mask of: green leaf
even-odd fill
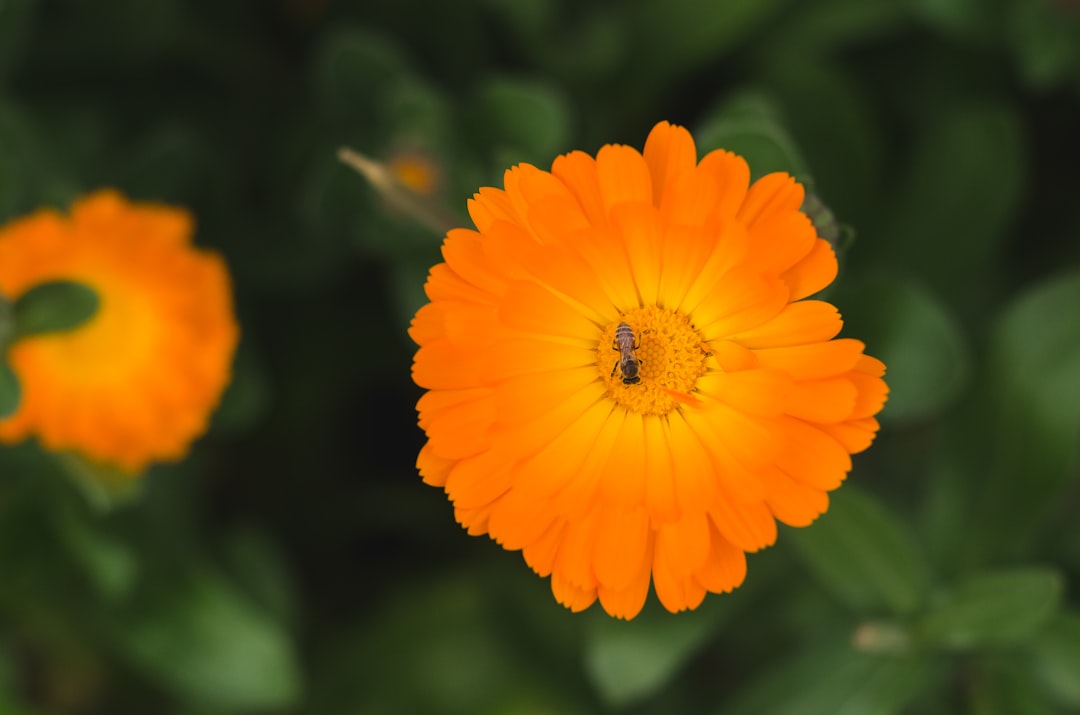
[[[296,702],[300,694],[301,676],[294,647],[288,634],[230,583],[205,571],[188,574],[167,588],[141,599],[139,611],[124,614],[124,620],[117,623],[114,636],[119,647],[134,667],[190,703],[226,709],[254,710],[288,708]]]
[[[277,622],[292,624],[296,621],[296,601],[290,572],[282,554],[269,535],[252,527],[241,527],[229,535],[225,545],[225,556],[230,573],[234,575],[239,586],[271,614]]]
[[[1027,664],[1033,675],[1054,698],[1064,706],[1080,709],[1080,614],[1074,611],[1061,614],[1049,622],[1046,627],[1027,644],[1025,650]]]
[[[6,84],[9,73],[17,66],[35,34],[33,26],[36,12],[37,0],[6,0],[0,3],[0,85]]]
[[[15,340],[44,333],[69,331],[76,328],[94,316],[98,308],[99,300],[96,292],[86,285],[71,281],[52,281],[36,285],[25,292],[15,302],[13,308],[15,324]]]
[[[0,355],[4,354],[15,331],[13,307],[12,303],[0,292]]]
[[[829,511],[810,527],[785,532],[784,538],[793,546],[795,552],[828,590],[855,611],[865,613],[887,611],[897,614],[909,614],[918,608],[927,596],[928,576],[925,562],[914,537],[906,527],[878,501],[849,485],[832,495]]]
[[[905,4],[929,24],[953,36],[970,40],[987,40],[993,37],[997,12],[988,12],[987,3],[983,0],[912,0]]]
[[[345,29],[330,35],[319,50],[313,65],[316,73],[315,84],[319,99],[333,116],[370,122],[387,95],[397,83],[410,75],[407,62],[397,46],[383,35],[363,30]]]
[[[766,669],[756,680],[739,692],[718,712],[722,715],[742,715],[750,712],[756,715],[883,715],[899,712],[933,685],[938,670],[934,661],[921,654],[902,657],[869,655],[855,651],[846,645],[835,644],[812,649],[775,667]]]
[[[108,512],[116,508],[130,503],[142,494],[143,482],[139,475],[126,472],[114,465],[100,463],[74,452],[50,453],[65,475],[84,497],[87,503],[99,513]]]
[[[1075,461],[1080,451],[1080,325],[1074,308],[1080,304],[1080,270],[1074,270],[1040,283],[1007,309],[997,324],[991,340],[988,374],[982,388],[990,403],[984,432],[989,474],[980,475],[972,524],[968,530],[968,553],[974,561],[983,563],[999,556],[1019,557],[1039,533],[1054,524],[1046,517],[1057,507],[1075,472]]]
[[[261,355],[248,344],[242,341],[236,353],[232,377],[213,416],[212,430],[217,434],[241,434],[252,429],[264,418],[272,402],[272,385]]]
[[[861,231],[880,220],[884,178],[892,182],[895,172],[893,162],[887,157],[885,147],[888,143],[871,100],[852,67],[830,58],[809,56],[793,47],[785,47],[782,52],[761,51],[766,60],[765,73],[757,82],[769,89],[785,130],[799,150],[801,157],[800,171],[811,172],[813,180],[812,188],[825,198],[841,219],[858,227]],[[892,0],[861,4],[866,7],[883,7]],[[798,4],[817,12],[819,2]]]
[[[1080,24],[1068,21],[1064,16],[1066,10],[1063,4],[1045,0],[1013,0],[1009,9],[1009,17],[1006,27],[1022,75],[1030,87],[1040,90],[1046,90],[1064,81],[1080,56]]]
[[[1026,157],[1023,126],[1015,108],[1005,104],[973,102],[936,108],[916,139],[906,170],[902,169],[890,209],[884,213],[880,238],[875,243],[878,260],[926,281],[934,294],[942,297],[964,317],[981,314],[993,282],[986,280],[999,260],[1004,241],[1014,223],[1024,190]]]
[[[438,163],[438,154],[454,144],[456,138],[453,134],[452,105],[440,90],[427,83],[413,79],[403,79],[388,91],[385,110],[388,124],[392,127],[391,148],[409,151],[418,151],[431,156],[433,162]]]
[[[804,159],[794,142],[780,123],[777,110],[772,99],[760,92],[748,91],[735,96],[716,109],[706,115],[706,119],[694,134],[700,155],[719,147],[735,153],[746,159],[754,177],[778,171],[806,178],[808,172]]]
[[[21,390],[18,379],[9,364],[0,355],[0,419],[5,418],[12,414],[18,409],[21,398]]]
[[[731,609],[705,608],[673,618],[666,613],[652,619],[647,612],[630,622],[618,621],[604,616],[593,621],[586,636],[584,656],[586,672],[606,703],[615,709],[646,698],[662,689],[686,662],[713,637]]]
[[[438,713],[442,715],[553,713],[572,715],[595,712],[595,704],[581,678],[574,635],[580,628],[580,618],[551,602],[550,595],[532,574],[506,567],[495,572],[457,571],[451,576],[431,578],[394,591],[364,617],[358,625],[338,633],[331,657],[315,669],[317,681],[312,685],[310,702],[304,712],[313,715],[337,715],[341,713]],[[518,586],[528,595],[522,601]]]
[[[13,701],[4,693],[0,690],[0,715],[39,715],[41,711],[27,707],[21,704],[17,704]]]
[[[74,563],[81,568],[102,598],[110,602],[117,603],[123,601],[131,592],[138,574],[138,564],[135,554],[128,544],[102,531],[101,523],[90,523],[82,512],[73,508],[57,508],[54,512],[58,535]]]
[[[940,414],[956,402],[969,383],[972,361],[964,330],[941,302],[919,285],[886,274],[846,277],[830,296],[844,315],[846,334],[855,335],[866,342],[869,353],[883,360],[887,368],[886,380],[890,388],[889,398],[882,416],[883,420],[901,422],[923,420]]]
[[[569,141],[571,116],[568,101],[557,88],[545,84],[502,77],[487,79],[480,87],[473,106],[474,115],[484,120],[477,125],[483,127],[485,145],[496,149],[495,164],[502,169],[525,160],[540,165],[549,164],[556,155],[564,151]]]
[[[970,712],[974,715],[1058,715],[1062,711],[1053,704],[1045,691],[1022,664],[1011,658],[982,658],[977,667],[969,674]]]
[[[864,0],[819,0],[813,3],[797,3],[789,6],[778,21],[778,25],[765,39],[769,44],[763,54],[782,58],[781,62],[789,62],[794,58],[804,62],[809,55],[820,55],[836,51],[850,45],[865,43],[870,39],[889,34],[904,20],[909,0],[881,0],[869,3]]]
[[[728,53],[741,43],[749,41],[757,27],[779,12],[786,4],[780,0],[726,0],[722,2],[702,3],[697,0],[645,0],[636,4],[635,24],[637,33],[633,55],[642,65],[626,72],[650,83],[660,83],[685,70],[711,61]]]
[[[916,634],[926,644],[953,650],[970,650],[989,645],[998,645],[1022,642],[1030,638],[1056,614],[1060,605],[1063,587],[1061,575],[1053,569],[1031,567],[979,573],[968,578],[946,592],[916,624]]]

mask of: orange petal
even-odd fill
[[[775,318],[788,303],[788,293],[786,285],[782,281],[763,276],[732,271],[725,279],[719,282],[692,314],[694,323],[706,340],[728,339],[732,336],[755,328]]]
[[[719,199],[714,206],[714,212],[717,217],[725,219],[734,218],[745,200],[750,184],[750,169],[744,158],[724,150],[714,150],[703,158],[699,166],[713,177],[717,183]]]
[[[653,199],[652,182],[648,167],[640,153],[631,147],[623,145],[606,145],[599,150],[596,159],[597,174],[600,184],[600,190],[608,215],[615,206],[625,203],[652,203]]]
[[[697,386],[700,393],[713,397],[736,410],[757,416],[772,417],[780,414],[793,387],[792,381],[788,375],[777,370],[767,369],[745,369],[731,372],[710,372],[698,379]]]
[[[504,190],[491,187],[482,187],[467,204],[467,209],[474,224],[480,232],[487,232],[496,221],[507,221],[516,223],[520,220],[509,197]]]
[[[782,278],[789,287],[792,301],[798,300],[822,290],[835,280],[838,270],[838,264],[834,249],[826,241],[819,239],[808,255],[783,274]]]
[[[452,459],[444,459],[434,453],[431,449],[431,443],[422,445],[416,459],[416,467],[419,471],[424,484],[429,484],[434,487],[440,487],[446,484],[446,475],[450,473],[450,469],[456,462]]]
[[[496,453],[489,451],[459,461],[451,470],[446,480],[445,489],[456,508],[473,509],[484,507],[495,501],[510,489],[514,480],[514,471],[507,459]]]
[[[493,503],[488,527],[491,538],[508,550],[523,549],[540,541],[546,533],[563,520],[556,516],[545,501],[536,499],[521,490],[511,488]]]
[[[849,339],[837,339],[831,341],[798,346],[758,349],[753,352],[761,366],[772,368],[788,373],[796,380],[809,380],[826,378],[840,375],[849,371],[859,362],[864,346],[860,341]]]
[[[595,343],[590,347],[563,343],[554,338],[548,339],[505,338],[484,346],[484,350],[478,350],[476,345],[440,345],[446,352],[438,354],[424,354],[425,359],[443,364],[426,365],[429,373],[441,376],[445,370],[454,369],[471,380],[472,385],[495,385],[512,378],[550,372],[590,370],[590,378],[596,375],[596,360]],[[444,389],[452,389],[459,386],[445,379],[440,386]],[[420,362],[421,352],[426,348],[433,348],[434,344],[418,350],[416,362]]]
[[[810,254],[818,238],[813,224],[806,215],[798,211],[785,211],[768,215],[752,225],[748,232],[750,249],[748,261],[748,269],[779,274],[789,270]]]
[[[840,443],[827,433],[816,427],[796,418],[785,418],[783,422],[784,430],[788,437],[788,448],[775,464],[795,480],[824,491],[830,491],[839,486],[851,468],[850,456]]]
[[[495,304],[497,297],[489,292],[485,291],[466,281],[445,263],[439,263],[432,267],[424,287],[426,295],[437,305],[439,301],[447,300],[478,303],[483,304]]]
[[[828,379],[797,383],[789,395],[784,410],[792,416],[811,422],[823,423],[844,421],[850,417],[856,404],[857,389],[850,379],[842,378]]]
[[[594,559],[594,571],[598,584],[605,588],[620,591],[632,585],[646,561],[646,550],[649,540],[649,518],[643,507],[628,510],[615,507],[607,507],[600,510],[598,534]]]
[[[553,571],[551,575],[551,588],[556,601],[575,613],[583,611],[594,603],[597,597],[596,586],[583,587],[572,583],[564,577],[557,571]]]
[[[612,290],[610,277],[606,284],[594,268],[578,250],[564,246],[546,246],[541,248],[529,259],[532,274],[537,282],[596,324],[606,324],[615,320],[619,316],[613,305],[619,300],[621,286]],[[626,280],[624,275],[614,282],[620,284]]]
[[[484,251],[482,234],[466,229],[452,229],[447,235],[442,246],[442,251],[446,264],[465,281],[475,286],[485,293],[500,295],[506,288],[505,278],[500,268],[492,263]]]
[[[823,342],[831,339],[839,333],[843,324],[838,311],[832,304],[823,301],[807,300],[789,304],[772,319],[748,330],[729,336],[729,340],[734,340],[747,347],[756,349],[791,346]]]
[[[746,502],[730,494],[721,492],[708,507],[709,518],[724,538],[745,552],[753,552],[774,544],[777,533],[775,518],[764,502]]]
[[[703,442],[711,447],[719,447],[732,455],[746,468],[755,468],[771,463],[784,447],[784,436],[777,419],[755,417],[722,403],[712,403],[706,410],[685,411],[684,418],[701,437]],[[747,498],[760,498],[761,492],[756,484],[743,485],[740,492]],[[715,456],[722,456],[719,450]],[[727,478],[721,474],[721,479]]]
[[[780,171],[763,176],[752,184],[738,213],[738,219],[750,228],[775,213],[798,211],[804,199],[804,188],[789,175]]]
[[[625,509],[637,508],[645,503],[646,483],[645,433],[644,420],[640,414],[618,409],[608,423],[618,424],[618,431],[605,429],[603,435],[597,437],[597,454],[608,456],[595,466],[601,471],[601,497],[605,504]]]
[[[716,242],[709,248],[706,260],[698,267],[696,273],[680,302],[670,307],[691,315],[701,306],[714,312],[725,312],[728,306],[708,302],[720,285],[731,277],[733,270],[745,257],[748,239],[744,227],[740,224],[730,221],[715,229]],[[700,236],[709,235],[703,231]]]
[[[653,524],[675,521],[681,512],[676,495],[677,474],[682,471],[673,464],[673,455],[668,434],[669,428],[667,420],[647,419],[644,422],[644,449],[645,495],[647,507]]]
[[[870,417],[880,412],[886,401],[889,391],[887,384],[878,376],[884,372],[884,365],[877,360],[868,356],[863,356],[858,367],[847,376],[858,390],[858,399],[851,413],[851,417],[856,418]],[[868,371],[864,371],[864,366],[869,366]]]
[[[501,447],[521,459],[516,472],[515,488],[540,501],[552,498],[571,485],[574,498],[566,507],[591,507],[597,485],[597,476],[594,469],[589,469],[586,460],[596,454],[596,441],[616,427],[608,427],[610,407],[600,404],[589,407],[581,407],[570,400],[542,420],[525,425],[521,429],[504,433],[500,441]]]
[[[599,333],[598,327],[579,311],[542,286],[532,282],[516,281],[508,286],[498,313],[501,322],[507,327],[526,335],[558,338],[568,342],[575,341],[584,346],[594,346]]]
[[[721,593],[729,592],[741,585],[746,575],[746,564],[745,553],[723,537],[714,525],[710,523],[711,546],[708,559],[701,569],[695,574],[698,581],[708,592]]]
[[[420,415],[419,424],[429,435],[429,447],[441,457],[447,459],[458,459],[476,454],[489,446],[489,432],[495,417],[495,405],[490,388],[489,389],[453,390],[431,391],[424,394],[416,404]]]
[[[598,383],[591,384],[552,409],[526,423],[500,426],[498,444],[500,448],[516,454],[522,459],[523,474],[534,470],[526,461],[544,451],[552,449],[554,443],[559,442],[559,448],[574,450],[567,458],[579,458],[583,461],[589,446],[595,438],[611,409],[602,399],[603,387]],[[541,473],[541,482],[547,484],[550,476]],[[565,466],[557,470],[556,475],[569,471]],[[567,462],[570,467],[575,467],[579,463]]]
[[[441,305],[433,303],[428,303],[421,307],[411,321],[408,333],[411,339],[416,343],[420,345],[445,337],[445,312]]]
[[[611,216],[613,225],[619,234],[621,243],[628,256],[640,305],[656,305],[658,300],[660,264],[661,234],[662,230],[657,210],[651,204],[622,204],[613,208]]]
[[[601,188],[596,161],[586,153],[578,151],[557,157],[553,163],[551,173],[566,185],[581,207],[591,225],[597,227],[607,226],[608,214]]]
[[[836,424],[823,424],[818,427],[837,440],[845,450],[851,454],[862,452],[870,446],[879,428],[879,423],[875,418],[869,417]]]
[[[594,555],[601,525],[598,512],[594,510],[581,517],[567,522],[554,564],[553,573],[559,575],[578,587],[595,588],[597,581],[594,569]]]
[[[643,155],[650,174],[653,191],[658,206],[662,204],[670,187],[679,176],[694,169],[697,161],[695,144],[691,135],[685,128],[665,122],[659,122],[650,132],[644,146]]]
[[[776,519],[790,526],[799,527],[807,526],[828,509],[829,498],[826,492],[793,479],[778,468],[762,469],[761,477],[767,490],[766,502]]]
[[[455,519],[460,525],[466,529],[467,533],[471,536],[483,535],[486,531],[489,514],[489,509],[486,505],[481,507],[467,508],[455,507],[454,512]]]
[[[590,441],[587,454],[574,463],[578,473],[573,480],[566,481],[552,497],[552,502],[555,509],[571,518],[578,518],[591,511],[598,502],[606,508],[613,506],[639,506],[642,499],[628,499],[624,488],[617,482],[622,473],[615,466],[618,456],[617,452],[628,415],[622,408],[612,408],[606,401],[597,405],[587,417],[592,420],[587,429],[583,429]],[[629,480],[641,484],[644,478],[626,474]],[[641,493],[643,486],[629,488]],[[639,472],[643,469],[640,464],[635,466]]]
[[[687,424],[685,416],[677,411],[668,415],[668,434],[672,456],[676,463],[676,470],[675,494],[680,511],[684,513],[699,511],[713,500],[717,492],[717,480],[712,463],[703,444],[695,431]]]
[[[704,587],[693,577],[676,577],[672,571],[669,559],[658,548],[654,556],[652,572],[654,588],[658,599],[667,610],[673,613],[695,608],[703,601],[706,591]]]
[[[653,546],[653,536],[650,530],[648,541],[645,548],[645,557],[642,562],[639,570],[630,584],[624,588],[617,589],[600,584],[597,589],[598,594],[602,607],[611,616],[628,620],[636,616],[644,605],[648,595],[651,573]]]
[[[710,539],[709,522],[703,510],[696,512],[688,513],[679,521],[663,525],[657,530],[656,543],[657,558],[662,556],[672,576],[679,580],[685,579],[703,567],[708,558],[711,545]]]
[[[640,301],[632,269],[625,249],[617,232],[610,228],[598,228],[580,232],[572,237],[568,242],[579,255],[594,276],[599,287],[614,303],[624,309],[638,305]]]
[[[556,410],[568,400],[581,395],[596,378],[595,365],[583,368],[558,370],[522,375],[505,379],[493,390],[494,412],[500,425],[523,425],[528,429],[528,423]]]
[[[522,549],[523,557],[529,567],[541,577],[546,577],[552,573],[555,558],[562,540],[566,522],[560,520],[550,524],[536,539],[524,545]],[[497,507],[493,510],[492,517],[493,521],[497,513]]]
[[[682,175],[668,191],[661,206],[661,221],[664,227],[658,267],[660,276],[657,294],[658,305],[674,307],[682,305],[689,291],[702,273],[702,267],[713,252],[715,239],[705,228],[712,207],[717,200],[716,182],[700,168],[691,173]],[[717,256],[715,263],[725,271],[729,262],[733,265],[736,255]]]

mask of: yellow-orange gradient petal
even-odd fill
[[[693,137],[681,127],[662,122],[650,133],[642,152],[624,145],[605,145],[594,157],[579,151],[556,158],[550,172],[524,164],[506,172],[502,189],[484,188],[468,203],[475,228],[450,231],[442,251],[447,262],[433,268],[426,289],[430,302],[418,312],[409,333],[418,344],[412,375],[428,393],[418,402],[419,424],[429,438],[417,462],[424,482],[444,488],[468,534],[485,533],[508,550],[521,550],[528,567],[549,580],[556,601],[576,612],[598,601],[612,617],[631,618],[641,611],[651,584],[662,606],[673,612],[697,607],[708,593],[725,593],[741,585],[747,573],[746,555],[777,540],[777,522],[805,527],[828,509],[828,491],[840,486],[851,467],[850,455],[870,445],[887,392],[882,363],[865,355],[861,341],[837,337],[843,323],[835,307],[821,300],[803,300],[829,284],[836,276],[836,256],[800,209],[804,188],[785,174],[771,174],[752,184],[745,160],[721,149],[697,160]]]
[[[192,220],[187,211],[157,204],[130,203],[115,191],[100,191],[75,203],[68,217],[46,209],[0,228],[0,292],[12,300],[36,284],[54,280],[81,281],[98,292],[99,310],[89,321],[72,331],[44,334],[20,340],[10,350],[9,359],[23,386],[23,399],[17,412],[0,423],[0,440],[11,443],[34,435],[48,450],[76,452],[135,474],[153,461],[182,459],[192,441],[205,431],[211,413],[230,378],[231,362],[238,338],[228,273],[220,256],[191,246]]]

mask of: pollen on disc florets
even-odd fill
[[[705,373],[708,353],[702,336],[691,324],[687,316],[674,310],[652,306],[631,309],[623,314],[620,319],[607,325],[601,334],[597,350],[599,370],[612,398],[627,409],[645,415],[664,415],[688,401],[676,399],[679,394],[691,400],[697,379]],[[616,329],[624,321],[634,332],[640,382],[633,384],[624,384],[622,372],[618,367],[620,352],[615,346]]]

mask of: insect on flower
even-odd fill
[[[640,362],[636,355],[636,351],[640,346],[640,338],[636,339],[632,329],[626,322],[620,322],[616,329],[615,337],[612,349],[620,353],[619,359],[613,367],[611,373],[613,377],[617,369],[620,371],[623,383],[627,385],[637,384],[641,381],[638,375]]]
[[[709,594],[729,593],[746,579],[748,556],[776,542],[779,523],[805,528],[829,508],[829,495],[852,470],[851,457],[873,443],[888,393],[884,366],[855,338],[836,338],[843,325],[836,307],[813,297],[838,276],[836,252],[805,212],[805,188],[785,173],[768,173],[755,180],[745,159],[720,148],[699,156],[687,129],[661,122],[650,133],[641,151],[623,144],[604,144],[594,156],[576,150],[555,158],[549,171],[524,163],[507,170],[501,186],[483,188],[467,203],[473,226],[449,230],[443,244],[444,262],[431,269],[425,291],[430,301],[419,309],[408,332],[418,346],[411,374],[425,393],[417,403],[419,424],[429,438],[416,459],[423,482],[446,491],[455,519],[472,535],[486,534],[549,581],[554,599],[576,613],[597,602],[613,617],[630,620],[640,613],[652,589],[663,607],[673,613],[697,608]]]

